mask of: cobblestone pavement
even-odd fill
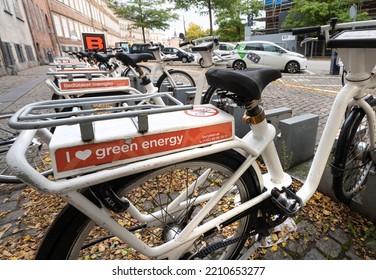
[[[263,96],[264,107],[267,109],[281,107],[291,107],[294,115],[298,115],[306,113],[313,113],[320,116],[319,135],[322,130],[335,94],[340,89],[340,77],[329,75],[325,73],[315,73],[308,72],[294,75],[283,73],[283,78],[269,85],[265,90]],[[304,220],[298,224],[298,232],[307,238],[289,241],[285,247],[272,253],[269,251],[261,258],[266,259],[309,259],[313,260],[326,259],[359,259],[351,245],[351,235],[340,228],[333,229],[327,237],[318,239],[315,236],[315,226]],[[46,77],[47,66],[39,66],[28,70],[20,72],[18,76],[12,76],[0,77],[0,112],[12,112],[31,102],[49,99],[52,94],[43,81]],[[24,236],[28,234],[35,234],[34,229],[27,229],[22,226],[22,217],[25,213],[21,206],[28,201],[18,199],[24,187],[23,185],[3,185],[0,189],[0,252],[2,242],[11,236]],[[188,72],[197,79],[202,70],[199,66],[181,66],[182,69]],[[369,241],[369,246],[376,251],[375,235]]]

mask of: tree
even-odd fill
[[[202,29],[202,27],[194,23],[190,22],[186,31],[185,37],[186,35],[187,40],[193,40],[198,38],[207,36],[209,35],[209,31],[207,29],[206,31]]]
[[[289,28],[309,26],[323,25],[327,25],[329,20],[334,17],[338,18],[339,22],[348,22],[352,21],[349,14],[349,9],[352,4],[357,4],[358,8],[357,21],[365,20],[369,18],[368,13],[361,10],[363,2],[362,0],[294,0],[294,7],[290,10],[286,19],[282,26],[284,28]]]
[[[232,4],[233,0],[170,0],[168,1],[173,2],[176,4],[176,8],[185,9],[183,10],[188,10],[194,7],[200,11],[200,14],[208,14],[209,16],[210,35],[213,35],[213,13],[218,10],[221,9],[230,9],[230,8]]]
[[[173,8],[164,7],[162,10],[161,6],[165,4],[165,0],[127,0],[123,1],[113,0],[109,0],[109,7],[114,11],[116,15],[122,18],[130,20],[134,22],[133,26],[142,29],[143,39],[144,43],[146,43],[145,32],[145,28],[149,29],[153,29],[166,30],[169,28],[169,21],[178,19],[178,15],[172,12]]]
[[[258,0],[234,0],[230,8],[226,10],[222,9],[218,10],[216,14],[217,18],[217,23],[219,26],[217,32],[220,37],[221,41],[227,41],[232,42],[239,41],[244,39],[244,28],[246,23],[246,19],[249,14],[258,15],[260,10],[263,9],[263,2]]]

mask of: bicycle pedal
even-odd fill
[[[123,212],[127,210],[129,206],[129,202],[126,200],[121,199],[112,189],[111,187],[102,186],[98,186],[96,187],[90,188],[95,197],[99,200],[102,205],[111,210],[118,213]]]
[[[271,199],[274,204],[285,214],[289,217],[295,216],[300,210],[303,206],[303,203],[301,198],[297,196],[295,192],[294,192],[288,188],[284,187],[283,186],[281,191],[277,188],[272,189],[271,194]]]

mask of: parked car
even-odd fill
[[[247,68],[273,67],[290,73],[296,73],[307,68],[307,60],[305,56],[301,54],[287,50],[280,46],[274,43],[266,41],[247,41],[245,42],[241,42],[237,44],[233,52],[237,57],[230,67],[239,70]]]
[[[214,47],[213,56],[213,61],[215,64],[219,64],[226,65],[227,63],[227,67],[231,68],[232,67],[232,63],[237,57],[233,55],[233,51],[236,45],[231,43],[224,42],[220,42]],[[202,67],[204,67],[204,64],[203,59],[199,53],[197,53],[195,57],[195,60],[197,64],[198,64]],[[224,58],[221,57],[223,56]]]
[[[225,42],[219,42],[218,45],[216,45],[214,49],[218,54],[223,55],[230,55],[235,48],[236,45],[231,43]]]
[[[176,59],[173,60],[184,62],[182,63],[188,63],[192,62],[195,58],[193,54],[186,51],[180,48],[172,47],[165,47],[162,51],[163,53],[167,55],[171,55],[176,56]]]
[[[155,46],[160,46],[163,50],[163,45],[158,43],[153,44],[149,43],[133,43],[129,49],[130,53],[149,53],[153,55],[152,51],[149,50],[149,49],[152,45]]]

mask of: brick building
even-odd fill
[[[49,6],[56,36],[60,50],[62,51],[83,49],[82,33],[100,33],[105,34],[106,42],[107,46],[114,46],[116,42],[122,41],[119,20],[107,6],[107,1],[101,0],[49,0]]]
[[[60,54],[58,45],[53,25],[48,0],[23,0],[23,2],[29,25],[31,30],[31,34],[33,39],[38,61],[42,64],[50,62],[54,56],[58,56]]]

